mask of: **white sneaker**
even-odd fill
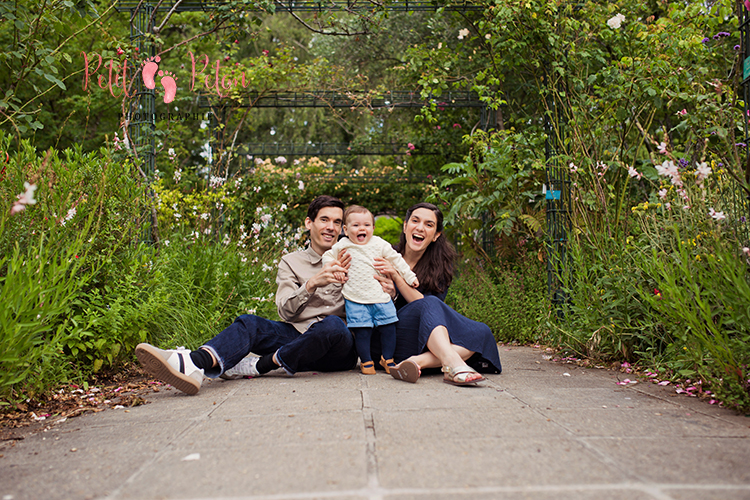
[[[256,367],[256,366],[260,358],[259,356],[249,355],[243,359],[234,366],[220,375],[220,378],[228,380],[232,380],[247,377],[256,377],[261,376]]]
[[[173,386],[181,391],[191,395],[197,393],[201,387],[204,371],[196,367],[191,359],[189,350],[163,350],[146,343],[141,343],[136,348],[135,352],[138,359],[147,371],[157,379]]]

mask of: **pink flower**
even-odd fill
[[[686,109],[683,109],[675,113],[679,116],[684,116],[688,113]]]
[[[659,153],[664,154],[666,154],[667,153],[666,146],[667,148],[666,143],[662,142],[658,145],[658,147]]]
[[[415,148],[415,147],[412,143],[408,143],[407,146],[409,150],[414,150]]]

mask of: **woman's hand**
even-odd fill
[[[393,300],[397,296],[396,288],[393,282],[390,278],[384,276],[378,275],[373,276],[380,284],[384,292],[389,295]]]
[[[373,264],[374,267],[381,275],[393,280],[395,275],[399,274],[398,273],[390,262],[384,258],[380,257],[376,257]]]

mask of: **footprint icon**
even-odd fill
[[[163,101],[165,103],[169,103],[173,101],[175,97],[176,93],[177,87],[175,79],[171,73],[167,71],[161,71],[161,70],[157,73],[162,77],[160,81],[165,90]]]
[[[143,66],[142,73],[142,77],[144,85],[149,89],[154,89],[156,85],[155,78],[158,68],[158,63],[161,61],[160,56],[157,55],[146,60]]]

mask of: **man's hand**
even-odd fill
[[[323,267],[320,272],[308,280],[305,285],[306,288],[309,293],[313,293],[315,289],[335,282],[338,283],[345,283],[348,278],[347,273],[347,269],[341,266],[338,261],[333,261]],[[343,273],[343,280],[337,278],[337,275],[341,276]]]
[[[346,249],[343,249],[339,251],[337,258],[338,264],[346,270],[350,268],[352,257]]]

